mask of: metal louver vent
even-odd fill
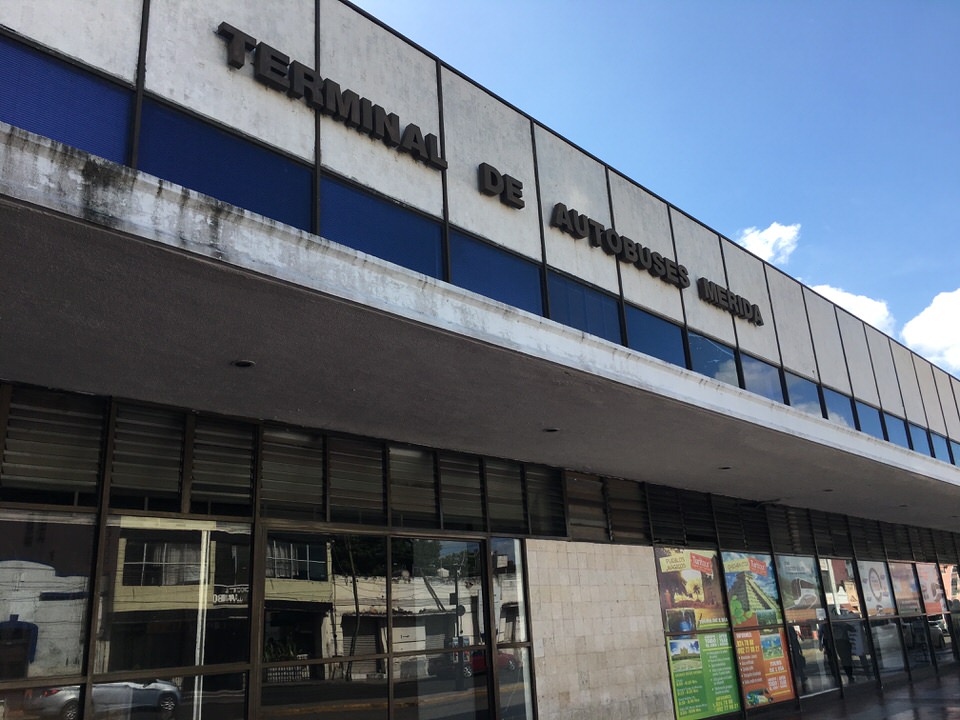
[[[484,475],[486,483],[488,511],[491,531],[497,533],[517,533],[524,534],[528,533],[523,492],[522,471],[520,464],[502,460],[486,459],[484,463]]]
[[[382,446],[375,442],[337,438],[328,438],[328,474],[331,521],[366,524],[382,526],[385,521],[385,501]]]
[[[849,518],[850,537],[853,543],[853,548],[858,560],[884,560],[886,556],[879,522],[860,518]],[[906,549],[909,554],[909,544]]]
[[[84,396],[13,387],[0,467],[0,499],[43,503],[96,505],[105,420],[105,404],[101,400]]]
[[[603,481],[596,477],[571,473],[566,473],[566,492],[569,516],[570,534],[573,539],[597,542],[610,542]]]
[[[433,452],[416,448],[390,446],[388,453],[389,460],[390,492],[393,525],[400,527],[422,527],[433,528],[439,526],[436,479]]]
[[[685,534],[688,543],[711,546],[717,543],[717,530],[710,496],[704,493],[689,491],[680,491],[680,502]]]
[[[183,412],[124,404],[120,404],[117,409],[110,479],[111,505],[115,507],[132,507],[178,511],[180,507],[181,474],[184,444],[185,417]]]
[[[441,453],[438,460],[440,477],[440,486],[443,527],[448,529],[479,530],[485,529],[479,458],[472,456],[465,456]]]
[[[772,505],[766,508],[768,524],[773,549],[780,553],[800,555],[813,555],[816,550],[812,528],[808,512],[803,509]]]
[[[323,436],[317,432],[295,428],[265,427],[263,433],[261,456],[261,506],[265,515],[275,517],[314,519],[324,520],[324,455]]]
[[[525,482],[532,534],[537,535],[562,537],[567,535],[562,480],[560,470],[539,466],[526,465],[525,470]]]
[[[621,479],[607,479],[608,510],[614,543],[633,544],[650,544],[649,523],[647,512],[645,487],[642,483]]]
[[[673,488],[657,485],[647,485],[647,493],[653,542],[658,544],[687,546],[687,542],[681,509],[679,491]]]
[[[251,511],[251,494],[253,474],[254,446],[254,426],[200,417],[196,421],[193,450],[193,466],[191,496],[191,507],[194,512],[235,515],[249,515]]]

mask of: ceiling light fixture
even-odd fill
[[[251,368],[256,365],[255,361],[247,359],[238,359],[231,362],[231,365],[238,368]]]

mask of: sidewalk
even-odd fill
[[[778,720],[960,720],[960,669],[952,669],[934,677],[918,680],[912,684],[906,683],[891,684],[884,687],[883,691],[869,692],[860,691],[843,699],[836,696],[834,700],[824,699],[805,702],[803,710],[776,716]]]

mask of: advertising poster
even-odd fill
[[[748,631],[738,631],[734,633],[737,658],[743,690],[744,703],[747,708],[790,700],[796,696],[791,675],[786,639],[782,628],[771,628]]]
[[[779,595],[772,565],[772,557],[767,554],[754,554],[735,552],[723,552],[722,557],[729,604],[730,615],[734,628],[782,624],[782,618],[779,605]]]
[[[914,572],[912,563],[891,562],[889,565],[893,592],[899,614],[904,615],[916,615],[921,613],[921,604],[920,591]]]
[[[664,614],[664,626],[667,632],[692,632],[696,630],[728,627],[727,613],[723,601],[722,588],[719,572],[719,563],[716,551],[679,548],[657,547],[655,551],[661,603]]]
[[[740,707],[734,664],[734,656],[729,633],[719,632],[667,638],[671,679],[677,720],[694,720],[737,711]]]
[[[885,563],[881,561],[859,561],[858,565],[862,583],[864,596],[862,600],[863,607],[870,617],[895,614],[895,610]]]
[[[788,623],[799,623],[822,620],[825,616],[821,596],[821,585],[816,560],[808,556],[785,556],[777,556],[777,569],[784,610]]]
[[[918,563],[916,566],[925,614],[942,614],[947,612],[947,604],[942,590],[940,570],[935,563]]]

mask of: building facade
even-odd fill
[[[960,381],[575,146],[345,1],[295,0],[284,4],[167,0],[9,1],[0,6],[0,709],[3,717],[89,717],[102,712],[200,718],[699,718],[748,715],[957,669]]]

